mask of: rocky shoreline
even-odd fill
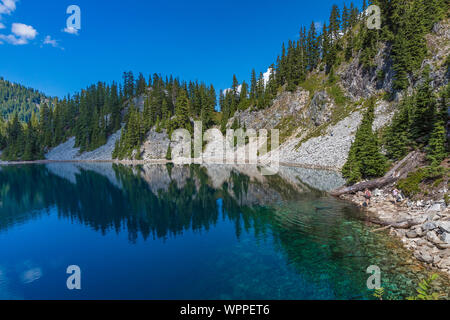
[[[0,165],[13,165],[36,164],[66,163],[112,163],[133,165],[154,164],[164,164],[173,163],[173,161],[162,159],[131,160],[115,160],[87,159],[62,160],[47,159],[43,160],[27,161],[0,161]],[[315,165],[311,165],[294,163],[280,162],[279,165],[280,167],[303,168],[303,169],[320,170],[330,171],[339,173],[340,171],[334,167]],[[211,164],[218,165],[223,164],[215,159],[205,159],[202,164],[207,165]],[[187,161],[182,164],[198,163],[196,161]],[[240,163],[236,165],[246,165],[248,164]],[[262,164],[257,164],[262,166]]]
[[[372,192],[372,197],[370,205],[366,208],[362,205],[366,201],[362,191],[355,194],[343,194],[339,198],[353,202],[364,210],[365,209],[367,221],[381,226],[373,231],[375,232],[388,229],[390,234],[399,238],[407,249],[411,250],[415,258],[429,267],[446,273],[450,276],[450,208],[446,205],[445,200],[413,201],[406,199],[401,202],[396,202],[391,192],[394,187],[392,185],[381,189],[377,189]],[[443,198],[447,190],[439,190]]]

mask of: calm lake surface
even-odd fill
[[[389,298],[400,299],[412,294],[418,282],[430,272],[413,260],[397,241],[383,232],[372,233],[373,228],[364,222],[363,213],[349,203],[339,201],[327,195],[325,191],[338,187],[343,181],[336,173],[298,168],[281,168],[279,175],[262,177],[256,167],[147,165],[134,167],[112,164],[53,164],[44,165],[0,166],[0,299],[372,299],[372,292],[366,288],[367,268],[374,264],[382,269],[382,284]],[[68,291],[66,268],[77,264],[81,269],[81,290]],[[447,280],[441,277],[440,288],[447,289]]]

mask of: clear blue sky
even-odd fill
[[[240,81],[248,80],[252,67],[264,73],[280,52],[282,42],[291,39],[297,39],[301,24],[309,27],[312,20],[320,23],[328,20],[332,4],[336,3],[342,8],[344,1],[338,0],[291,1],[279,0],[230,0],[226,1],[184,0],[161,1],[144,0],[57,0],[0,0],[0,77],[38,89],[47,94],[60,97],[78,90],[98,81],[120,81],[123,71],[143,72],[146,77],[151,73],[172,74],[186,80],[198,80],[213,84],[218,89],[229,88],[234,72]],[[65,10],[71,3],[81,7],[81,29],[78,35],[63,33],[68,15]],[[354,0],[355,5],[361,6],[362,0]]]

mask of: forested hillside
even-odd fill
[[[217,93],[214,87],[197,81],[186,81],[154,74],[146,78],[141,72],[136,79],[132,72],[124,73],[123,84],[98,83],[73,96],[61,100],[54,106],[42,104],[39,117],[23,117],[17,112],[3,127],[1,139],[4,160],[30,160],[42,158],[47,150],[73,137],[81,152],[93,150],[105,144],[109,136],[122,129],[121,138],[117,141],[113,157],[119,159],[141,159],[141,147],[150,130],[169,133],[178,128],[192,129],[194,120],[203,120],[203,130],[215,126],[224,132],[227,128],[240,126],[234,115],[242,111],[255,112],[270,108],[276,98],[302,88],[312,93],[318,88],[327,88],[337,106],[350,112],[351,106],[358,105],[365,115],[357,133],[343,172],[350,183],[383,175],[392,162],[400,159],[413,149],[420,149],[427,152],[430,165],[437,166],[449,154],[446,131],[449,91],[447,71],[444,81],[438,85],[431,77],[429,68],[423,68],[423,61],[430,57],[426,39],[438,21],[449,18],[449,0],[376,0],[365,4],[359,9],[352,3],[341,8],[335,4],[331,9],[329,21],[318,31],[313,21],[309,28],[301,26],[298,38],[282,45],[280,54],[265,74],[252,70],[249,83],[242,81],[233,76],[230,88]],[[382,94],[367,94],[358,101],[352,101],[341,77],[343,65],[363,70],[363,76],[376,74],[376,87],[381,83]],[[397,110],[391,125],[378,131],[373,130],[375,102],[381,99],[392,103]],[[363,14],[370,3],[381,7],[381,29],[369,29],[366,24],[369,14]],[[445,65],[436,65],[436,69],[449,68],[448,54]],[[218,101],[221,113],[214,111]],[[379,63],[387,65],[381,70]],[[301,123],[288,123],[294,127]],[[24,126],[20,120],[27,122]]]
[[[164,79],[159,75],[155,74],[147,81],[141,73],[136,80],[131,72],[125,72],[123,78],[123,85],[114,83],[110,85],[100,82],[87,88],[76,94],[60,100],[53,107],[44,102],[40,108],[39,118],[35,112],[26,123],[22,123],[17,111],[7,123],[0,122],[1,131],[0,140],[3,151],[2,156],[3,160],[33,160],[42,159],[45,152],[73,136],[75,137],[75,146],[80,148],[81,152],[93,150],[105,144],[109,136],[123,127],[122,137],[117,144],[115,154],[117,158],[130,158],[134,150],[138,149],[143,141],[145,134],[151,127],[155,126],[160,130],[165,127],[170,131],[177,128],[186,128],[191,130],[191,119],[201,119],[206,126],[212,126],[215,122],[216,93],[214,87],[196,82],[183,82],[172,77]],[[137,104],[141,100],[145,100],[142,108]]]
[[[117,143],[113,156],[118,159],[131,158],[134,152],[134,158],[140,159],[140,148],[148,131],[154,127],[157,132],[166,129],[169,134],[180,127],[193,131],[192,120],[202,120],[204,130],[209,128],[216,124],[216,89],[211,85],[195,82],[183,82],[172,77],[163,79],[160,75],[154,74],[147,84],[142,74],[134,81],[132,73],[124,73],[124,98],[128,101],[126,114],[124,118],[125,124],[121,137]],[[141,109],[135,104],[134,95],[145,100]]]
[[[3,119],[7,120],[13,114],[17,113],[20,121],[26,122],[30,120],[33,112],[35,113],[39,113],[39,108],[41,104],[46,102],[49,103],[52,99],[37,91],[31,88],[27,88],[21,85],[7,81],[0,77],[0,114]]]

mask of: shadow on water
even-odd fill
[[[372,233],[362,220],[362,213],[353,206],[330,197],[325,192],[310,188],[311,182],[304,184],[300,178],[314,180],[311,172],[296,172],[300,175],[294,178],[291,171],[268,177],[259,176],[258,168],[215,166],[127,166],[112,164],[51,164],[1,167],[0,173],[0,234],[51,214],[54,207],[59,219],[86,226],[103,235],[127,233],[129,244],[134,245],[142,238],[144,242],[183,240],[187,233],[199,234],[213,232],[225,223],[231,223],[236,241],[230,241],[214,248],[218,259],[205,259],[203,281],[207,287],[203,291],[169,293],[161,299],[181,297],[223,299],[371,299],[371,293],[365,286],[368,276],[366,268],[377,264],[382,270],[382,280],[390,298],[403,298],[414,293],[415,284],[430,272],[411,259],[411,255],[403,249],[397,241],[383,234]],[[337,183],[336,178],[331,174],[329,186]],[[439,286],[448,288],[444,278]],[[319,173],[322,185],[324,173]],[[14,250],[14,244],[10,244],[10,250]]]

